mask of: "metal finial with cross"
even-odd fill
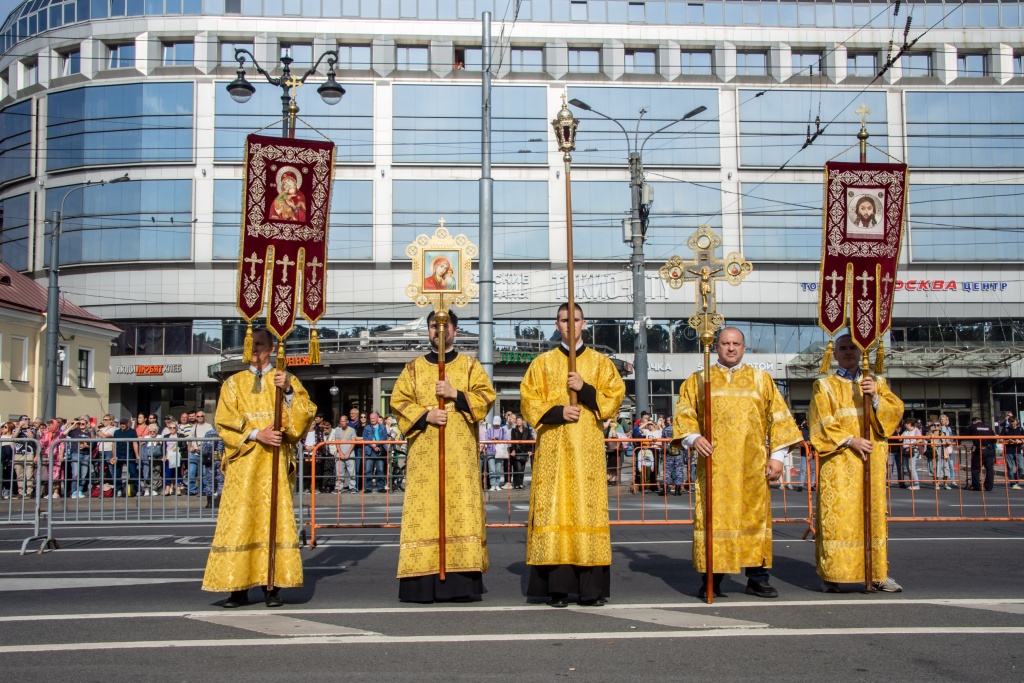
[[[867,107],[866,103],[862,103],[859,108],[855,110],[855,114],[859,115],[861,118],[862,127],[866,125],[866,116],[872,113],[872,110]]]

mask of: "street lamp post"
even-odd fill
[[[636,411],[638,415],[650,409],[649,398],[647,327],[645,279],[645,260],[643,246],[645,240],[647,223],[647,211],[653,199],[644,202],[645,185],[642,158],[643,148],[651,137],[678,123],[689,119],[705,111],[705,106],[698,107],[647,135],[641,144],[638,139],[641,120],[648,110],[641,108],[633,139],[619,121],[598,111],[579,99],[570,99],[569,104],[592,113],[617,125],[624,134],[627,142],[631,197],[630,240],[632,247],[630,265],[633,276],[633,289],[634,367]]]
[[[60,211],[53,212],[51,224],[48,293],[47,294],[47,304],[46,360],[44,382],[44,405],[43,416],[48,419],[56,417],[56,402],[58,382],[57,372],[59,325],[59,291],[58,284],[59,242],[66,200],[74,192],[90,186],[99,186],[130,181],[128,173],[124,175],[110,180],[89,181],[77,184],[66,192],[62,199]]]
[[[295,127],[295,118],[299,111],[294,99],[293,89],[304,84],[309,77],[315,74],[322,61],[327,58],[327,80],[316,89],[326,104],[334,105],[340,102],[346,91],[335,79],[335,67],[339,58],[337,51],[327,50],[321,54],[311,68],[300,77],[293,77],[291,70],[292,58],[287,56],[280,58],[283,69],[281,76],[275,78],[259,64],[252,52],[243,48],[235,48],[235,58],[239,63],[236,79],[227,85],[228,92],[232,99],[241,104],[247,103],[255,91],[255,87],[246,80],[244,64],[246,55],[250,58],[258,73],[265,77],[268,83],[282,89],[282,137],[294,137]]]

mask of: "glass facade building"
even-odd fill
[[[896,5],[876,1],[668,0],[26,0],[0,25],[0,261],[41,280],[47,275],[52,213],[63,209],[59,259],[62,295],[125,329],[112,352],[113,397],[128,411],[207,401],[216,396],[216,364],[237,355],[242,332],[234,306],[239,236],[243,140],[252,131],[280,131],[281,93],[244,65],[257,91],[245,105],[231,100],[224,87],[236,76],[235,49],[247,50],[276,77],[280,56],[292,57],[300,72],[327,50],[338,50],[338,80],[347,91],[339,105],[327,106],[314,91],[327,72],[323,65],[298,92],[299,136],[326,136],[337,145],[330,223],[327,313],[317,329],[327,345],[372,346],[423,315],[403,294],[410,273],[406,245],[439,223],[479,243],[481,136],[481,12],[515,30],[494,33],[492,115],[496,352],[551,337],[554,306],[565,296],[565,263],[575,261],[577,296],[592,321],[585,338],[630,363],[636,324],[648,324],[652,393],[658,413],[670,410],[672,392],[696,364],[696,339],[685,323],[693,310],[693,291],[671,289],[657,278],[657,267],[674,253],[688,258],[687,236],[704,224],[723,238],[722,253],[741,251],[756,271],[741,287],[719,290],[720,310],[746,333],[750,360],[771,371],[799,411],[810,396],[809,360],[825,337],[815,324],[821,238],[822,166],[828,159],[856,160],[861,104],[868,110],[869,160],[904,159],[912,168],[893,328],[893,379],[913,410],[943,409],[944,401],[980,414],[1015,403],[1024,378],[1024,224],[1024,11],[1020,2],[913,2]],[[630,212],[627,154],[639,148],[653,197],[645,242],[648,321],[633,322],[629,245],[623,242],[623,221]],[[550,123],[563,97],[584,102],[572,170],[574,254],[566,254],[565,177]],[[373,380],[341,361],[307,373],[311,383],[352,382],[352,395],[386,403],[392,367]],[[495,368],[501,399],[514,406],[520,365]],[[471,341],[479,328],[475,303],[462,314],[464,336]],[[912,51],[889,45],[911,19]],[[178,368],[140,382],[135,366]],[[300,355],[309,328],[300,321],[293,350]],[[132,182],[76,188],[129,173]]]

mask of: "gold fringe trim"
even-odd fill
[[[310,345],[309,344],[310,360],[311,364],[320,364],[321,360],[320,349],[317,332],[315,327],[313,327],[311,332]]]
[[[874,370],[875,374],[881,374],[885,372],[884,359],[884,341],[879,340],[876,352]]]
[[[819,369],[819,374],[829,374],[830,369],[833,358],[833,347],[834,349],[833,341],[830,339],[825,349],[824,354]]]
[[[284,340],[280,340],[278,344],[278,349],[276,363],[276,370],[281,372],[285,371],[286,367],[286,363],[285,348]]]
[[[253,330],[251,320],[248,324],[244,340],[242,362],[251,364],[253,356]]]

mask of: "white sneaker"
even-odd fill
[[[1020,485],[1015,483],[1011,487],[1011,489],[1016,490],[1020,490],[1021,488],[1021,486]]]
[[[502,488],[508,490],[506,489],[511,489],[511,484],[507,483],[506,482]]]
[[[874,586],[876,590],[884,592],[895,593],[902,592],[903,588],[890,577],[887,577],[884,582],[874,582]]]

